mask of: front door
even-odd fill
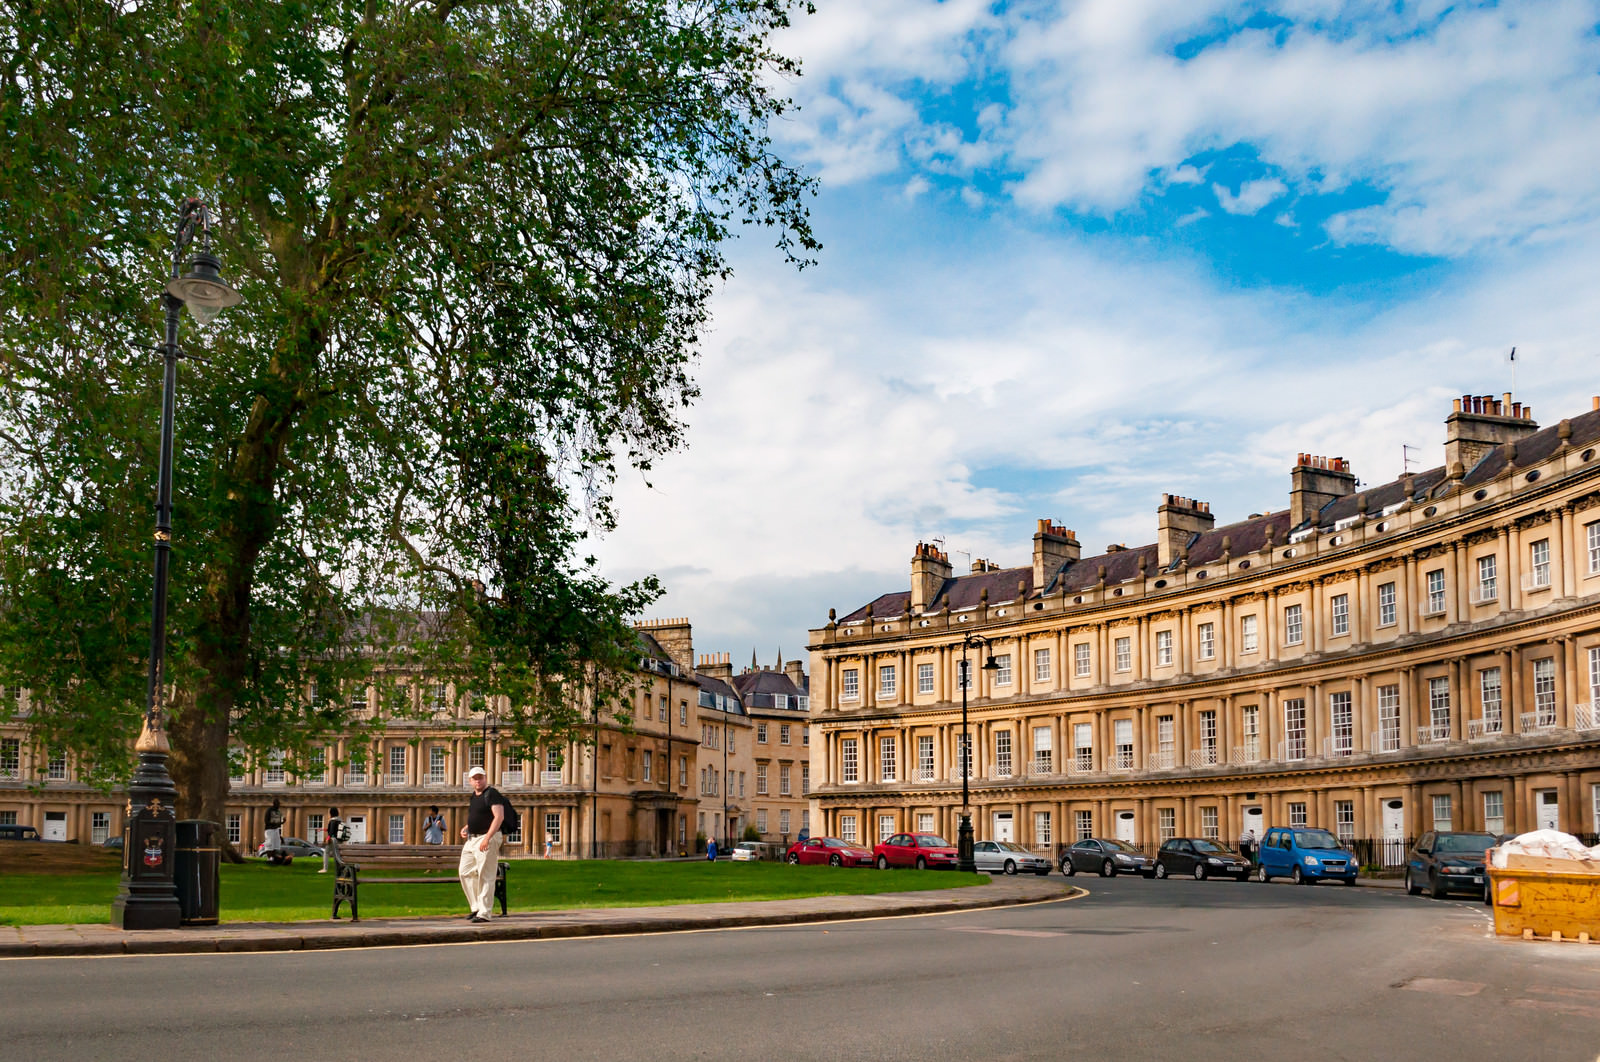
[[[995,812],[993,816],[993,839],[997,841],[1014,841],[1014,833],[1013,814],[1009,812]]]
[[[63,842],[67,840],[67,817],[65,812],[45,812],[42,835],[42,840]]]
[[[1136,843],[1136,824],[1134,811],[1119,811],[1115,817],[1115,838],[1131,845]]]
[[[350,833],[350,843],[365,843],[367,839],[366,820],[365,815],[352,815],[347,819]]]
[[[1534,791],[1536,818],[1536,828],[1543,830],[1559,831],[1559,800],[1558,791],[1553,788]]]
[[[670,855],[671,837],[671,824],[672,812],[668,809],[657,809],[656,815],[657,855]]]
[[[1262,806],[1249,806],[1244,809],[1242,818],[1243,826],[1242,838],[1246,833],[1252,837],[1254,844],[1258,849],[1265,835],[1264,814]]]
[[[1382,808],[1383,842],[1381,856],[1381,865],[1388,867],[1400,866],[1404,861],[1406,854],[1404,812],[1404,802],[1398,798],[1384,801]]]

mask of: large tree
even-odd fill
[[[723,245],[739,225],[768,226],[783,254],[801,264],[815,247],[805,212],[811,181],[772,152],[766,124],[786,108],[781,85],[799,70],[769,42],[798,0],[524,0],[504,3],[311,0],[234,5],[165,0],[4,0],[0,20],[0,680],[31,687],[37,734],[109,782],[125,776],[144,691],[160,378],[158,302],[178,203],[196,194],[217,210],[214,245],[245,302],[204,333],[188,322],[180,377],[169,659],[172,765],[183,815],[221,818],[230,747],[298,749],[353,724],[349,691],[379,682],[386,713],[416,707],[406,687],[381,678],[403,672],[510,699],[513,728],[531,742],[566,740],[597,701],[621,703],[614,677],[637,653],[627,619],[658,593],[653,581],[614,588],[582,554],[585,535],[610,526],[613,477],[682,443],[681,411],[697,396],[690,370],[713,284],[728,274]]]

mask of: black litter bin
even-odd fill
[[[219,919],[220,865],[220,824],[204,820],[181,820],[176,823],[177,841],[174,857],[174,870],[181,922],[186,925],[216,925]]]

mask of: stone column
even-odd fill
[[[1502,547],[1506,557],[1506,591],[1505,596],[1507,607],[1513,610],[1520,610],[1523,604],[1520,579],[1521,573],[1521,536],[1513,526],[1509,525],[1500,529]]]

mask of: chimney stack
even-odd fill
[[[699,660],[698,673],[725,681],[731,681],[733,674],[731,662],[731,655],[727,653],[717,653],[713,654],[701,654]]]
[[[947,555],[932,544],[918,542],[912,560],[910,585],[911,611],[915,613],[926,611],[937,597],[946,582],[952,575],[952,569]]]
[[[692,637],[692,626],[688,618],[669,618],[634,622],[635,628],[649,632],[684,673],[691,674],[695,671]]]
[[[1537,431],[1539,426],[1531,417],[1531,408],[1513,401],[1509,391],[1498,401],[1491,395],[1465,395],[1453,401],[1453,410],[1446,421],[1447,435],[1445,457],[1446,467],[1459,460],[1465,471],[1470,471],[1484,455],[1498,446],[1521,439]]]
[[[1063,565],[1075,562],[1081,558],[1081,546],[1073,531],[1054,524],[1051,519],[1039,519],[1033,541],[1033,585],[1042,595],[1048,582]]]
[[[1348,461],[1340,457],[1326,457],[1301,453],[1291,474],[1290,515],[1290,528],[1298,528],[1308,519],[1314,520],[1325,506],[1334,500],[1354,493],[1356,480]]]
[[[804,669],[804,662],[798,659],[785,662],[783,670],[785,675],[802,691],[808,691],[808,684]]]
[[[1158,507],[1158,568],[1165,569],[1182,556],[1195,535],[1209,531],[1214,527],[1215,519],[1208,503],[1165,493],[1162,504]]]

